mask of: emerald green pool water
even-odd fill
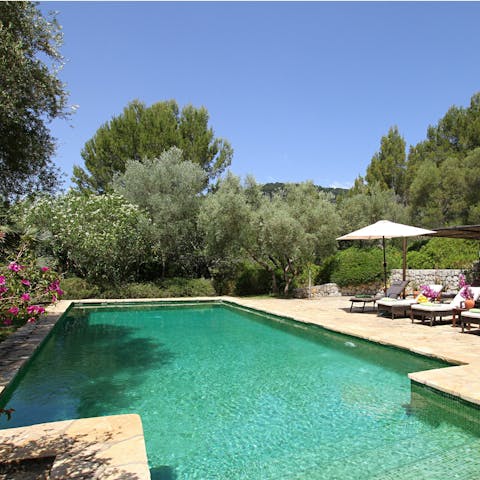
[[[311,327],[274,319],[218,304],[207,305],[72,309],[58,325],[33,360],[0,400],[0,406],[8,405],[16,409],[11,421],[2,420],[2,428],[75,418],[138,412],[142,418],[152,479],[309,479],[355,480],[370,479],[480,479],[480,413],[477,409],[411,385],[406,373],[445,366],[440,362]]]

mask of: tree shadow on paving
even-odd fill
[[[110,459],[104,454],[105,444],[113,440],[111,433],[105,433],[99,444],[93,440],[88,440],[86,434],[78,434],[74,436],[61,435],[46,427],[45,432],[46,436],[42,437],[38,440],[25,441],[25,433],[14,434],[6,439],[2,438],[0,446],[0,471],[10,472],[6,478],[12,479],[43,478],[53,480],[66,479],[85,480],[94,478],[113,477],[120,480],[139,480],[140,476],[110,464]],[[41,469],[40,476],[31,476],[31,474]]]
[[[76,328],[64,327],[56,331],[43,347],[28,368],[8,390],[0,406],[7,406],[15,409],[11,423],[5,423],[3,428],[71,418],[88,417],[131,411],[132,392],[148,379],[150,369],[158,370],[172,361],[175,356],[165,345],[150,338],[138,337],[138,329],[119,325],[89,325],[77,322]],[[29,418],[22,423],[22,415]]]

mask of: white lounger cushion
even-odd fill
[[[422,292],[418,296],[412,299],[401,299],[383,298],[377,301],[377,305],[387,306],[391,306],[400,307],[405,306],[407,307],[412,305],[418,303],[418,297],[422,295]],[[443,285],[433,284],[429,286],[431,289],[439,293],[443,290]]]
[[[462,318],[467,318],[480,319],[480,312],[476,312],[466,311],[467,312],[462,312]]]
[[[393,299],[382,299],[377,301],[377,305],[392,306],[409,306],[416,303],[418,301],[414,298],[412,299],[399,299],[401,300]]]
[[[430,305],[418,304],[412,305],[412,309],[417,310],[432,312],[444,312],[453,311],[454,308],[460,308],[460,304],[466,300],[463,297],[460,292],[459,292],[450,303],[446,304],[438,304]],[[480,287],[471,287],[473,294],[473,298],[476,302],[480,295]]]

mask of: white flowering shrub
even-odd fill
[[[150,240],[151,227],[149,219],[138,207],[129,203],[119,194],[95,195],[88,195],[71,192],[61,197],[42,197],[22,213],[22,221],[25,227],[33,227],[37,229],[46,247],[64,269],[100,283],[117,283],[135,279],[150,256]]]

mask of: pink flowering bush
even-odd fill
[[[421,285],[420,288],[423,296],[425,296],[429,301],[433,301],[436,300],[439,295],[440,292],[434,289],[428,285]]]
[[[466,282],[466,280],[465,275],[461,274],[459,276],[459,283],[460,293],[462,297],[466,300],[469,299],[473,299],[474,296],[471,287],[471,285]]]
[[[0,267],[0,325],[13,325],[18,326],[28,322],[34,322],[45,312],[44,303],[55,303],[63,294],[57,274],[48,267],[39,267],[32,255],[28,253],[24,245],[13,260]]]

